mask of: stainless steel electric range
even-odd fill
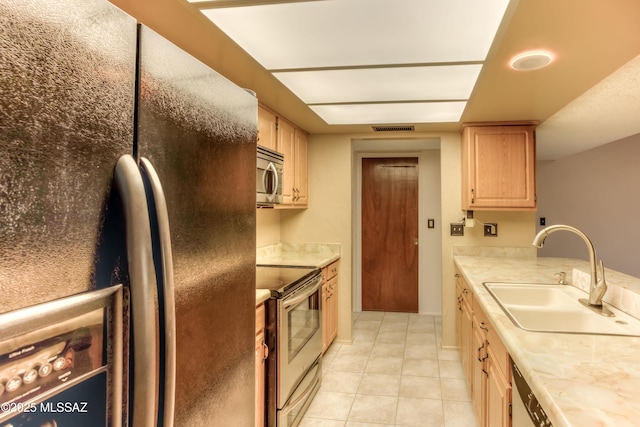
[[[265,341],[268,347],[266,382],[266,418],[268,427],[292,427],[297,426],[320,386],[321,378],[321,361],[322,341],[321,318],[321,290],[322,278],[320,269],[311,267],[277,266],[258,266],[256,270],[256,289],[267,289],[271,291],[271,298],[265,303],[266,321]]]

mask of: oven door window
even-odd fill
[[[313,294],[298,304],[289,308],[287,312],[288,330],[288,360],[291,361],[320,328],[319,292],[314,292]]]

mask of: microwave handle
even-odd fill
[[[285,299],[283,305],[285,310],[292,306],[296,305],[302,301],[306,299],[318,290],[322,281],[322,276],[318,276],[317,283],[314,285],[307,291],[300,295],[295,296],[290,299]]]
[[[275,179],[274,181],[275,183],[271,193],[268,197],[268,201],[273,201],[275,199],[278,189],[279,179],[276,167],[275,166],[271,161],[265,169],[265,171],[263,177],[263,186],[266,187],[266,178],[268,173],[272,173],[273,174]]]

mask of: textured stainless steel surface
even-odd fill
[[[131,151],[133,136],[134,77],[135,69],[135,21],[107,2],[78,0],[38,2],[23,0],[0,0],[0,139],[0,295],[0,313],[87,290],[106,283],[95,283],[94,267],[102,219],[101,214],[109,193],[115,160],[121,155]]]
[[[140,32],[141,57],[140,62],[141,75],[137,151],[153,164],[164,187],[172,236],[176,315],[177,373],[175,426],[249,426],[254,424],[255,257],[255,174],[258,100],[143,26]]]

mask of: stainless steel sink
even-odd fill
[[[613,315],[608,317],[597,313],[580,303],[578,299],[584,299],[587,293],[568,285],[557,285],[533,283],[507,283],[489,282],[484,285],[515,325],[525,330],[545,332],[634,336],[640,336],[640,320],[610,306],[606,306]]]

